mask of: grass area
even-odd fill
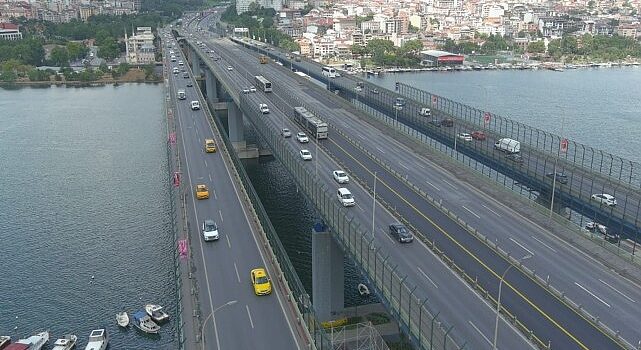
[[[371,313],[366,316],[367,320],[369,320],[374,325],[389,323],[391,321],[390,320],[389,316],[383,313]]]

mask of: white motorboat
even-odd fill
[[[85,348],[85,350],[105,350],[108,345],[108,337],[106,329],[94,329],[90,334],[89,338],[88,343]]]
[[[370,293],[369,289],[365,284],[361,283],[359,283],[358,286],[358,290],[360,295],[364,297],[370,295]]]
[[[127,327],[129,323],[130,320],[128,314],[124,311],[116,314],[116,320],[118,325],[122,327]]]
[[[162,306],[158,305],[150,304],[145,304],[144,308],[147,314],[156,322],[163,322],[169,319],[169,315],[165,312]]]
[[[46,332],[41,332],[29,337],[25,339],[21,339],[16,342],[18,344],[22,344],[29,345],[29,350],[40,350],[48,341],[50,336],[48,331],[44,331]]]
[[[70,350],[74,348],[76,344],[77,340],[77,336],[72,334],[68,334],[70,335],[65,335],[61,338],[57,339],[52,350]]]
[[[152,320],[150,316],[145,313],[146,312],[141,310],[136,312],[132,315],[133,319],[133,325],[137,328],[146,333],[152,334],[156,334],[160,332],[160,327]]]

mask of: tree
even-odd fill
[[[421,41],[417,39],[413,39],[415,40],[410,40],[404,43],[401,47],[399,51],[399,54],[404,55],[416,56],[423,49],[423,45]]]
[[[50,59],[53,65],[56,66],[62,67],[67,66],[69,66],[69,53],[66,48],[67,47],[63,47],[57,46],[59,47],[54,47],[51,52]]]
[[[527,52],[532,53],[544,53],[545,51],[545,45],[544,41],[541,40],[539,41],[530,42],[527,47]]]
[[[75,60],[80,59],[86,57],[87,53],[89,52],[89,48],[88,48],[83,44],[78,42],[74,42],[70,41],[71,42],[67,42],[66,47],[67,50],[69,55],[69,58]]]
[[[121,51],[119,45],[113,37],[105,38],[103,45],[99,46],[98,52],[98,56],[107,60],[112,60],[120,56]]]

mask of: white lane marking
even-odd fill
[[[218,199],[217,194],[215,190],[213,190],[214,198],[217,200]]]
[[[381,148],[377,147],[376,148],[377,150],[382,153],[385,154],[385,153]]]
[[[427,169],[426,168],[420,161],[417,161],[416,164],[417,166],[423,169]]]
[[[221,223],[225,221],[224,220],[221,210],[219,210],[219,214],[221,219]]]
[[[574,284],[592,296],[599,301],[605,305],[609,308],[612,307],[602,299],[597,296],[587,289],[581,285],[576,282],[574,282]]]
[[[468,320],[468,322],[482,337],[488,344],[492,344],[492,343],[480,330],[471,320]],[[498,349],[498,347],[495,348]]]
[[[239,274],[236,263],[234,261],[234,266],[237,277],[238,282],[241,283],[240,277]]]
[[[450,186],[455,189],[457,189],[457,187],[451,183],[446,180],[442,179],[444,180],[441,180]]]
[[[463,208],[473,215],[479,219],[480,219],[480,216],[475,213],[471,210],[464,206],[462,206]]]
[[[204,161],[205,167],[208,167],[207,161],[205,159]]]
[[[535,254],[530,250],[523,245],[517,241],[510,237],[509,239],[514,243],[523,249],[523,250],[527,251],[530,255],[534,256]]]
[[[438,288],[437,284],[419,267],[417,266],[418,271],[432,284],[434,285],[434,287]]]
[[[362,211],[364,212],[365,210],[358,204],[356,204],[356,208],[357,207]]]
[[[613,290],[625,298],[633,303],[636,303],[636,301],[632,299],[628,296],[622,292],[618,290],[606,282],[600,279],[599,280],[599,281]]]
[[[229,248],[231,248],[231,245],[230,240],[228,235],[225,235],[227,242]]]
[[[547,248],[551,250],[556,253],[557,251],[553,248],[547,244],[536,237],[535,236],[531,236],[531,238],[532,238]]]
[[[208,175],[209,177],[210,182],[213,182],[213,180],[211,176],[211,174]]]
[[[254,328],[254,326],[251,315],[248,305],[246,305],[246,308],[250,323],[251,327]]]
[[[438,191],[440,191],[440,189],[432,183],[431,182],[426,180],[427,185],[428,184]]]
[[[496,215],[496,216],[501,217],[500,213],[499,215],[498,213],[487,206],[483,204],[481,205],[489,211]]]
[[[392,237],[390,236],[392,235],[387,234],[384,232],[383,231],[383,235],[387,237],[392,243],[393,244],[395,244],[396,243]]]
[[[399,162],[399,165],[404,168],[408,170],[410,169],[402,163],[400,162]]]

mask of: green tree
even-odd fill
[[[89,48],[88,48],[83,44],[82,43],[69,41],[66,45],[66,48],[68,52],[70,60],[71,59],[80,59],[86,57],[87,53],[89,52]]]
[[[545,45],[544,41],[541,40],[539,41],[530,42],[527,47],[526,51],[530,53],[544,53],[545,51]]]
[[[58,46],[53,48],[50,55],[50,59],[53,65],[56,66],[62,67],[70,65],[69,64],[69,53],[66,48],[67,47],[62,47]]]
[[[98,51],[98,56],[107,60],[112,60],[120,56],[121,51],[120,47],[115,39],[111,37],[105,39],[103,44],[99,46]]]

